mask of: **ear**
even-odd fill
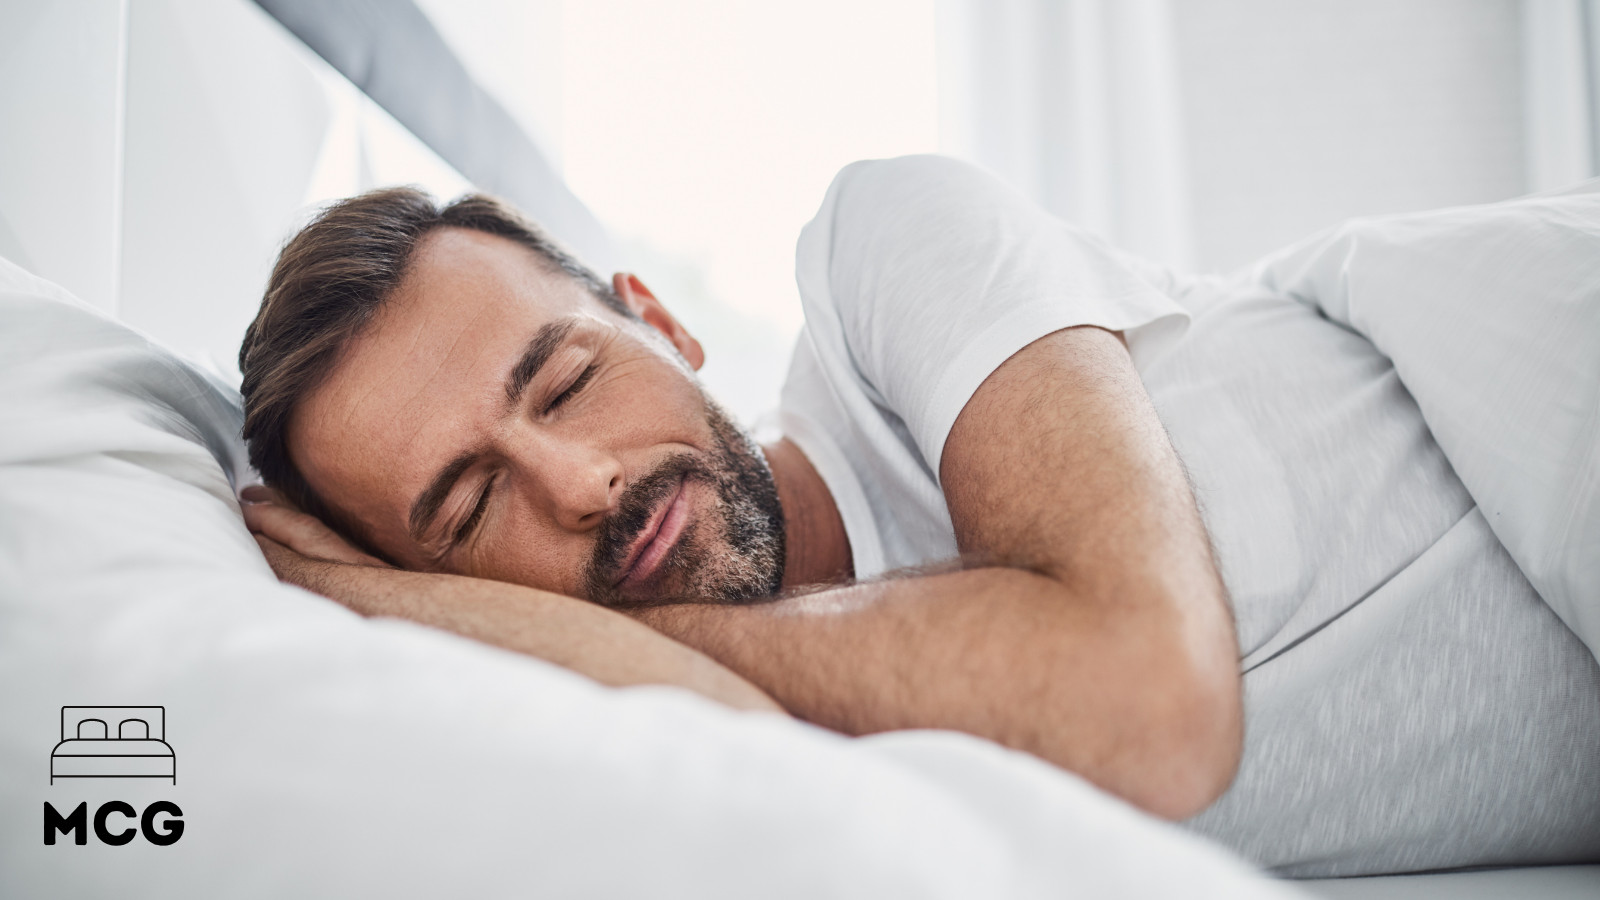
[[[636,276],[630,273],[616,273],[613,277],[613,289],[623,303],[646,323],[665,336],[696,372],[703,366],[705,357],[701,345],[666,309]]]

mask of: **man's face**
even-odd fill
[[[693,343],[640,285],[625,298],[650,324],[624,320],[567,275],[553,273],[530,251],[507,239],[470,230],[443,227],[424,237],[398,290],[347,348],[329,377],[295,412],[287,434],[291,456],[314,490],[330,505],[361,524],[376,547],[407,568],[450,572],[518,583],[612,605],[632,605],[677,598],[729,602],[776,592],[782,581],[784,525],[770,471],[758,449],[705,394],[675,347]]]

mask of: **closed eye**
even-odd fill
[[[456,530],[452,537],[452,546],[458,545],[470,536],[484,517],[491,494],[499,476],[495,476],[488,481],[481,492],[472,511]],[[583,390],[597,372],[598,364],[590,363],[573,382],[545,407],[545,413],[553,412]]]
[[[469,537],[482,519],[487,507],[493,487],[498,479],[498,475],[487,481],[474,508],[465,521],[457,529],[453,537],[452,544],[457,545]]]
[[[546,413],[554,411],[578,394],[589,382],[597,371],[598,365],[592,362],[583,371],[563,392],[553,399],[545,409]]]

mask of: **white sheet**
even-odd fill
[[[606,689],[564,670],[400,621],[366,621],[329,602],[275,582],[241,523],[228,476],[242,473],[237,396],[165,351],[0,261],[0,811],[0,868],[6,893],[21,896],[780,896],[1281,896],[1288,892],[1208,843],[1149,819],[1045,764],[963,735],[923,731],[855,741],[774,716],[734,713],[672,688]],[[49,785],[49,753],[58,740],[62,705],[159,704],[166,708],[165,738],[179,761],[178,782],[72,778]],[[60,810],[117,799],[141,808],[159,798],[180,804],[187,828],[173,846],[41,844],[39,814],[45,801]]]

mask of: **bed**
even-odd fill
[[[126,65],[37,81],[49,102],[87,111],[79,117],[22,119],[0,168],[0,642],[0,809],[0,887],[14,895],[337,896],[1061,896],[1595,896],[1600,867],[1578,866],[1294,883],[1271,877],[1224,848],[1148,816],[1037,760],[961,734],[916,730],[853,740],[772,715],[738,714],[673,688],[608,689],[557,667],[396,620],[370,621],[275,580],[242,524],[234,491],[252,478],[237,436],[241,413],[229,361],[279,240],[315,203],[383,181],[414,181],[446,195],[473,183],[491,185],[601,259],[611,251],[604,234],[531,148],[501,161],[470,157],[473,141],[427,140],[429,129],[505,125],[458,70],[449,81],[480,110],[469,122],[427,123],[401,106],[381,107],[390,77],[441,43],[408,14],[404,53],[334,44],[304,17],[319,4],[155,0],[101,4],[79,17],[38,2],[0,10],[0,31],[48,47],[71,39]],[[168,800],[182,807],[189,825],[171,846],[41,846],[37,810],[85,802]],[[232,93],[252,100],[247,117],[214,98]],[[48,67],[56,55],[41,50],[22,61]],[[185,778],[177,781],[174,746],[184,749]]]

